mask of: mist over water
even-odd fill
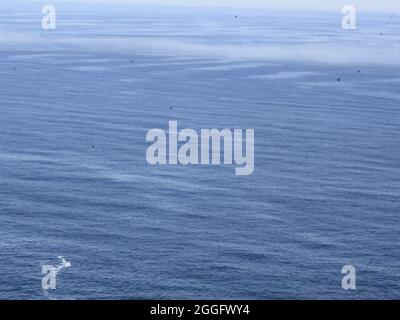
[[[399,172],[400,98],[400,16],[366,14],[359,17],[358,30],[341,30],[341,14],[254,11],[239,9],[183,9],[130,7],[117,9],[72,5],[57,5],[57,31],[45,32],[40,27],[40,9],[31,4],[25,8],[3,8],[0,16],[0,298],[47,299],[41,287],[41,265],[56,263],[59,255],[73,263],[57,277],[57,290],[49,293],[53,299],[286,299],[309,298],[346,299],[399,298],[400,237],[399,216],[400,178]],[[255,128],[255,172],[249,177],[236,177],[232,166],[149,166],[146,162],[146,132],[152,128],[167,129],[169,120],[176,120],[181,128]],[[346,263],[357,267],[357,291],[345,292],[341,287],[341,269]]]

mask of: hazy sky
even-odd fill
[[[35,0],[39,2],[45,2],[49,4],[60,2],[103,3],[126,3],[152,5],[192,5],[211,6],[260,7],[286,9],[324,10],[340,10],[343,5],[354,5],[358,10],[400,12],[400,0],[46,0]]]

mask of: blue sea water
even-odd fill
[[[75,4],[57,6],[57,30],[45,31],[40,28],[40,8],[33,4],[24,8],[0,7],[0,299],[396,299],[400,298],[400,149],[400,16],[361,14],[357,31],[341,30],[341,13],[252,11],[240,9],[207,9],[87,7]],[[255,172],[249,177],[235,177],[233,166],[149,166],[146,161],[146,132],[153,128],[167,129],[169,120],[177,120],[179,128],[255,128]],[[41,286],[43,265],[58,265],[58,256],[64,256],[72,265],[58,273],[56,290],[44,291]],[[357,291],[344,291],[341,286],[343,266],[349,264],[357,268]]]

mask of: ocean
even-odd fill
[[[340,12],[293,12],[234,9],[96,6],[72,4],[57,5],[57,30],[41,29],[41,6],[34,3],[23,7],[0,6],[0,299],[400,299],[400,149],[400,16],[359,13],[357,30],[342,30]],[[178,121],[179,128],[238,128],[255,130],[255,172],[248,176],[235,176],[233,165],[183,166],[179,165],[151,166],[146,161],[146,133],[153,128],[168,129],[168,121]],[[42,266],[61,264],[60,256],[70,263],[59,268],[56,290],[42,289]],[[357,290],[343,290],[341,270],[347,264],[357,269]]]

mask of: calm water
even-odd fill
[[[192,299],[215,298],[221,299],[400,298],[400,229],[399,220],[400,174],[400,17],[360,16],[358,31],[346,32],[340,28],[341,15],[331,14],[299,14],[226,10],[201,10],[190,12],[180,10],[132,8],[117,10],[59,6],[57,31],[43,32],[40,27],[40,8],[33,6],[26,8],[1,8],[0,26],[0,298],[47,299]],[[255,128],[255,173],[248,177],[236,177],[232,166],[152,167],[146,164],[146,132],[152,128],[167,128],[169,120],[177,120],[180,128]],[[56,291],[42,291],[41,265],[58,265],[58,256],[64,256],[73,266],[59,272]],[[341,269],[346,263],[357,267],[357,291],[345,292],[341,287]]]

